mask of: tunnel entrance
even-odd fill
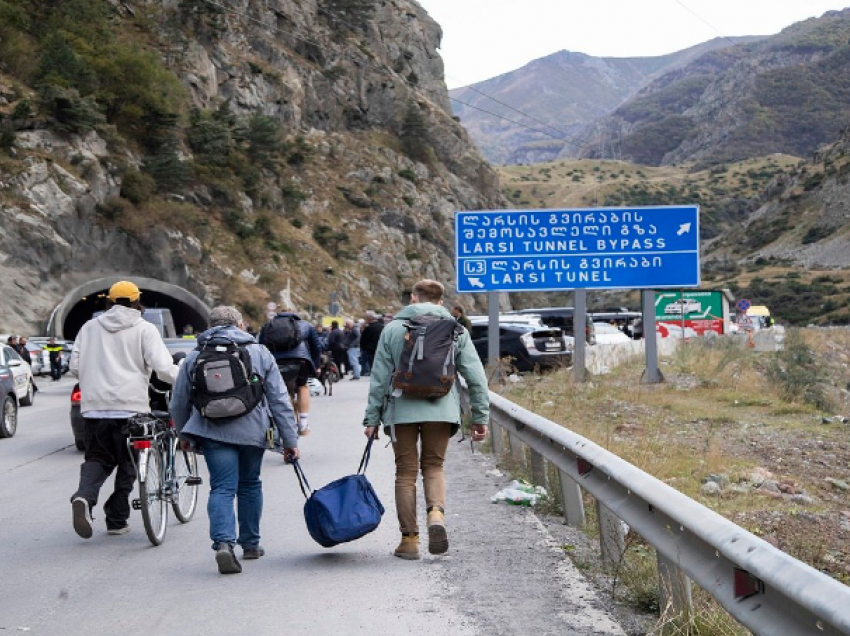
[[[191,326],[194,333],[199,333],[209,327],[209,307],[195,295],[181,287],[153,279],[128,276],[98,279],[80,286],[68,294],[54,311],[47,329],[49,335],[71,340],[75,338],[80,329],[96,312],[105,310],[107,305],[106,295],[111,285],[120,280],[130,280],[137,284],[142,292],[141,301],[145,308],[168,308],[171,312],[178,335],[183,334],[187,326]]]

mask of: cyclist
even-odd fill
[[[210,534],[220,574],[237,574],[243,570],[234,552],[235,543],[243,548],[243,559],[258,559],[266,553],[260,545],[260,525],[263,497],[260,475],[264,451],[268,446],[267,433],[271,417],[283,448],[285,458],[290,460],[299,458],[296,428],[292,407],[271,354],[245,331],[241,314],[235,307],[221,306],[213,309],[210,315],[211,328],[198,337],[199,349],[204,349],[205,345],[235,345],[248,351],[253,372],[263,382],[264,398],[255,408],[237,417],[213,420],[204,417],[192,404],[193,377],[201,351],[196,350],[189,353],[176,381],[170,404],[170,412],[181,439],[198,448],[205,458],[210,473],[210,493],[208,503]],[[238,507],[238,516],[234,512],[234,498]]]
[[[148,385],[152,370],[162,380],[173,383],[178,371],[156,327],[143,319],[139,288],[133,282],[121,281],[111,286],[107,298],[110,309],[83,325],[75,341],[70,362],[70,372],[78,376],[81,392],[81,410],[85,424],[85,456],[81,469],[78,490],[71,496],[73,527],[80,537],[88,539],[93,535],[91,511],[97,503],[100,488],[112,472],[116,470],[114,491],[104,505],[108,535],[122,535],[129,531],[128,519],[130,512],[129,496],[133,488],[136,472],[122,430],[125,420],[139,413],[149,413]]]
[[[299,342],[295,347],[285,350],[278,350],[269,339],[268,332],[271,322],[264,325],[259,333],[258,342],[265,345],[272,351],[295,407],[298,413],[298,432],[302,437],[309,434],[309,423],[310,395],[307,383],[308,379],[316,376],[321,365],[322,343],[314,327],[308,322],[299,318],[293,309],[286,309],[275,316],[272,320],[295,320],[300,333]]]

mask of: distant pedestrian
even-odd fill
[[[395,493],[401,541],[393,554],[404,559],[419,559],[419,530],[417,512],[416,481],[421,467],[427,511],[430,554],[443,554],[449,549],[445,522],[446,486],[443,466],[450,437],[459,430],[461,418],[457,383],[442,397],[425,398],[412,396],[393,386],[393,375],[405,347],[409,346],[407,322],[422,316],[451,320],[452,316],[442,305],[444,285],[432,280],[421,280],[414,285],[409,305],[399,312],[381,334],[374,359],[364,423],[366,437],[376,436],[381,423],[391,436],[396,464]],[[489,418],[488,388],[485,372],[467,331],[463,331],[456,339],[455,369],[466,379],[470,396],[472,440],[481,441],[487,434]],[[441,349],[432,359],[445,356]],[[443,368],[444,362],[440,361],[436,368]],[[458,326],[452,323],[452,331]]]
[[[361,338],[360,329],[353,319],[349,318],[345,320],[345,326],[343,342],[348,362],[352,370],[352,376],[349,380],[359,380],[361,375],[360,354],[360,344]]]
[[[321,365],[322,344],[314,327],[308,322],[299,318],[291,308],[274,315],[271,321],[262,327],[258,337],[259,344],[267,346],[272,352],[290,396],[294,396],[299,418],[298,425],[298,434],[304,436],[309,434],[310,391],[307,383],[310,378],[315,378]],[[293,320],[300,332],[297,345],[288,349],[279,349],[274,343],[269,341],[269,327],[276,321],[286,321]]]
[[[366,324],[361,334],[361,348],[363,355],[364,363],[361,375],[366,376],[370,375],[380,335],[384,328],[384,323],[378,319],[378,315],[373,310],[367,310],[365,321]]]
[[[210,315],[211,328],[199,335],[198,344],[202,350],[208,345],[226,346],[231,345],[247,350],[251,364],[250,372],[262,379],[264,399],[247,413],[233,418],[211,420],[203,416],[192,404],[193,378],[201,351],[195,350],[189,353],[179,372],[170,404],[170,412],[184,445],[196,448],[204,457],[209,470],[210,492],[207,509],[210,521],[210,536],[219,572],[223,574],[239,573],[243,570],[234,550],[236,544],[241,545],[243,559],[257,559],[265,555],[265,550],[260,544],[260,526],[263,502],[262,485],[260,475],[264,453],[268,446],[267,434],[271,420],[284,448],[284,457],[290,460],[299,458],[298,439],[293,409],[272,354],[245,331],[241,313],[233,307],[221,306],[213,309]]]
[[[331,324],[331,329],[328,337],[326,349],[330,351],[332,357],[341,375],[345,375],[348,367],[344,342],[344,334],[340,326],[338,321],[334,320]]]
[[[43,348],[48,352],[49,358],[51,377],[53,381],[57,381],[61,380],[62,372],[62,346],[57,344],[55,338],[50,338],[49,343]]]
[[[465,315],[463,307],[459,305],[453,305],[451,312],[455,318],[467,331],[471,332],[472,328],[471,320]]]
[[[25,361],[30,365],[32,364],[32,360],[31,355],[29,351],[26,346],[27,341],[26,337],[21,336],[18,340],[18,344],[13,347],[21,357]]]

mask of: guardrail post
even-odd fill
[[[693,605],[691,581],[676,563],[657,552],[657,558],[660,593],[660,606],[662,616],[667,615],[680,616],[683,624],[688,624],[693,610]]]
[[[531,468],[532,482],[536,485],[542,486],[548,490],[548,483],[545,459],[539,453],[532,449],[530,453],[531,461]]]
[[[504,444],[503,427],[496,417],[494,411],[491,411],[490,422],[490,431],[492,447],[497,460],[501,459],[504,453]]]
[[[559,471],[560,483],[564,514],[567,525],[578,528],[584,527],[585,522],[585,512],[581,488],[577,482],[576,482],[563,471]]]
[[[622,521],[612,512],[597,499],[597,513],[599,526],[601,554],[603,563],[610,565],[616,565],[622,562],[625,552],[625,533]]]
[[[510,453],[513,460],[519,463],[524,467],[525,465],[525,450],[523,442],[514,434],[509,432]]]

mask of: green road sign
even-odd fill
[[[686,338],[690,329],[697,335],[702,335],[707,331],[713,331],[723,334],[723,314],[722,293],[718,291],[664,291],[655,293],[656,323],[670,323],[680,329],[684,327]]]

